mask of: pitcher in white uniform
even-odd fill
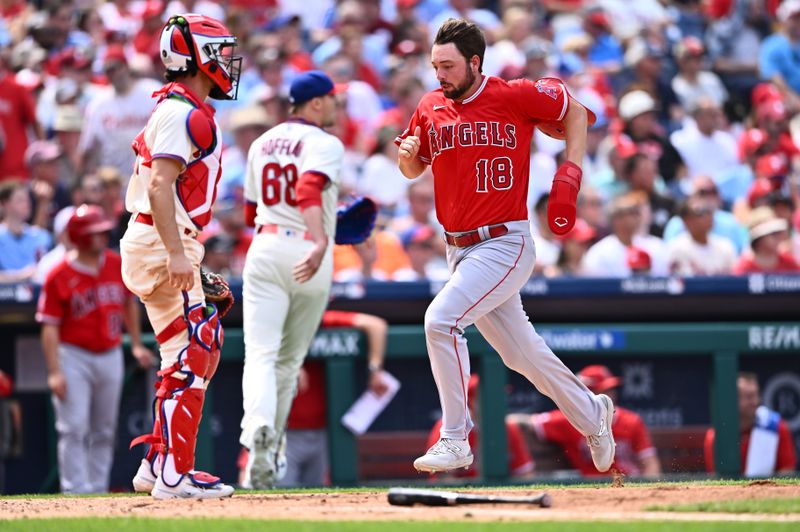
[[[333,269],[331,242],[335,233],[337,196],[344,148],[340,140],[321,129],[334,124],[337,103],[334,94],[339,91],[327,75],[319,71],[310,71],[297,76],[290,87],[291,115],[288,120],[266,132],[252,144],[248,155],[245,189],[247,223],[257,229],[247,256],[243,276],[243,320],[245,351],[243,382],[243,415],[240,442],[250,450],[244,485],[260,489],[272,487],[286,470],[282,447],[287,419],[295,393],[297,376],[328,301]]]

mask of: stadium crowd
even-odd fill
[[[483,73],[504,78],[557,76],[566,82],[573,96],[599,116],[590,132],[576,228],[564,238],[554,236],[543,221],[553,174],[562,157],[563,143],[538,133],[533,141],[529,193],[530,216],[537,248],[537,275],[619,277],[638,274],[691,276],[800,271],[800,182],[800,0],[753,0],[319,0],[141,1],[111,0],[35,1],[1,0],[0,17],[0,282],[38,282],[70,245],[63,229],[75,205],[98,204],[116,223],[111,242],[117,246],[128,220],[122,199],[135,157],[129,144],[145,123],[155,102],[150,96],[164,78],[158,48],[160,29],[169,14],[191,11],[222,19],[238,37],[245,60],[237,101],[214,102],[225,134],[224,165],[213,222],[202,234],[209,269],[240,277],[252,232],[244,224],[242,191],[248,146],[262,133],[287,116],[287,86],[298,72],[320,67],[347,90],[339,96],[339,118],[333,132],[345,143],[344,195],[369,195],[381,204],[378,229],[368,244],[335,249],[335,281],[444,279],[448,277],[431,175],[408,182],[397,169],[394,137],[404,129],[422,94],[438,86],[428,59],[432,35],[444,19],[457,16],[480,23],[488,38]]]

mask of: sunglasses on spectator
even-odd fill
[[[696,191],[696,194],[700,196],[715,196],[719,193],[718,192],[716,188],[701,188]]]
[[[626,208],[618,210],[616,214],[619,216],[634,215],[639,216],[637,215],[641,215],[641,211],[639,207],[628,207],[630,208]]]
[[[694,208],[689,210],[689,214],[692,216],[698,217],[712,214],[712,209],[705,207],[697,207],[699,208]]]

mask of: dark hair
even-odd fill
[[[540,196],[536,202],[534,208],[534,212],[539,213],[544,213],[546,210],[549,202],[550,194],[546,193]]]
[[[0,184],[0,204],[6,203],[11,197],[16,190],[25,186],[25,182],[19,179],[13,178],[6,180]]]
[[[456,19],[450,18],[443,23],[437,33],[434,43],[440,45],[449,43],[453,43],[459,51],[466,59],[468,63],[476,54],[479,58],[479,72],[482,72],[482,67],[486,45],[485,39],[480,27],[476,24],[468,22],[462,19]]]
[[[645,160],[649,157],[641,152],[636,152],[624,160],[623,171],[623,177],[628,181],[630,177],[637,168],[641,160]]]

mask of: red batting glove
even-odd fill
[[[547,217],[550,230],[557,235],[564,235],[572,229],[576,220],[576,205],[582,177],[582,171],[580,167],[570,161],[566,161],[558,168],[553,181],[548,204]]]

